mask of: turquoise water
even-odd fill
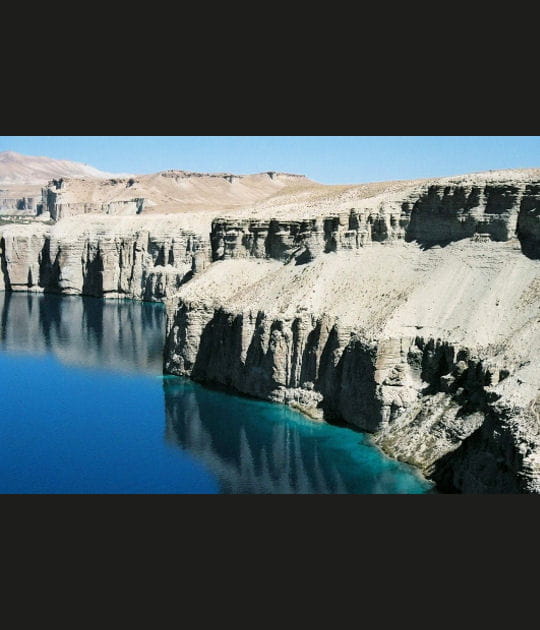
[[[233,395],[204,387],[186,379],[161,375],[164,316],[162,305],[72,297],[0,293],[0,395],[2,403],[0,422],[0,493],[425,493],[432,487],[409,467],[389,459],[368,444],[363,435],[349,429],[315,423],[287,407]]]

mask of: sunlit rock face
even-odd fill
[[[112,217],[109,222],[94,223],[91,219],[85,223],[77,219],[65,220],[54,226],[34,223],[30,225],[8,225],[0,229],[0,261],[2,265],[2,282],[12,291],[50,292],[113,298],[122,297],[152,301],[160,301],[177,292],[180,286],[196,272],[204,269],[208,256],[208,240],[180,226],[171,230],[168,222],[163,226],[152,220],[117,223]]]
[[[55,225],[16,225],[0,227],[1,286],[10,291],[52,292],[163,301],[167,306],[167,335],[164,362],[166,372],[224,385],[247,394],[293,406],[315,419],[346,422],[370,433],[388,454],[419,467],[446,489],[470,492],[540,492],[539,401],[540,213],[540,185],[537,175],[489,173],[392,186],[370,197],[349,186],[331,198],[319,187],[309,194],[301,187],[280,201],[260,203],[220,216],[213,212],[146,217],[82,215],[60,219]],[[60,208],[64,190],[59,186],[55,203]]]
[[[223,218],[214,219],[211,238],[213,260],[250,257],[275,259],[287,262],[294,258],[305,263],[324,253],[358,249],[375,242],[395,243],[402,241],[414,241],[424,246],[444,245],[457,240],[475,238],[478,242],[520,240],[527,255],[534,255],[540,241],[540,185],[536,183],[502,183],[464,185],[450,184],[425,185],[392,199],[383,198],[378,204],[344,210],[334,215],[302,220],[270,220]]]
[[[540,492],[539,416],[538,411],[540,333],[538,315],[540,304],[540,261],[523,253],[519,240],[497,241],[472,238],[427,248],[415,242],[403,242],[397,249],[378,242],[360,251],[340,251],[322,255],[304,264],[245,256],[224,258],[182,288],[168,303],[165,371],[221,384],[247,394],[293,406],[316,419],[343,421],[371,433],[376,443],[393,456],[419,467],[445,490],[471,492]]]

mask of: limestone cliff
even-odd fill
[[[293,405],[313,417],[343,421],[372,433],[374,441],[391,455],[420,467],[444,489],[469,492],[540,491],[540,460],[539,425],[540,377],[537,358],[540,347],[539,327],[540,189],[538,181],[486,177],[421,184],[404,191],[358,201],[356,207],[340,208],[328,216],[308,212],[291,218],[216,218],[211,226],[212,266],[180,292],[168,305],[168,336],[165,367],[169,372],[220,383],[245,393]]]
[[[28,225],[10,225],[0,228],[0,259],[3,285],[11,291],[49,292],[114,298],[121,297],[151,301],[159,301],[177,291],[181,284],[203,268],[208,258],[208,240],[184,227],[184,223],[150,218],[142,220],[132,217],[107,220],[89,216],[66,219],[53,226],[35,223]]]
[[[102,216],[91,214],[62,218],[55,224],[15,225],[0,227],[0,289],[133,298],[167,303],[167,336],[164,371],[227,386],[240,392],[291,405],[317,420],[344,421],[372,434],[373,440],[388,454],[419,467],[444,490],[470,492],[540,492],[540,188],[538,172],[504,172],[391,185],[333,187],[331,191],[300,186],[229,214],[213,211],[147,216]],[[170,175],[175,187],[187,185],[184,177]],[[239,184],[217,176],[218,186]],[[68,204],[90,203],[73,197]],[[55,199],[60,217],[65,206]]]
[[[521,241],[525,253],[534,255],[540,241],[540,183],[498,181],[465,185],[448,183],[422,185],[405,194],[384,195],[365,200],[357,200],[358,207],[340,210],[333,214],[291,219],[266,219],[227,217],[217,218],[213,221],[211,239],[213,260],[244,257],[273,258],[285,262],[294,257],[305,263],[323,253],[362,248],[373,242],[415,241],[423,246],[444,245],[457,240],[472,238],[482,241],[507,241],[516,237]]]

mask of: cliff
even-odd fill
[[[414,188],[406,194],[387,194],[363,200],[355,199],[357,207],[338,210],[332,214],[283,219],[251,219],[242,217],[216,218],[212,225],[211,243],[214,260],[243,257],[272,258],[286,262],[292,257],[303,257],[302,261],[306,262],[323,253],[361,248],[373,242],[414,241],[423,246],[446,245],[454,241],[470,238],[481,241],[507,241],[516,237],[520,240],[524,252],[534,256],[540,242],[540,185],[536,182],[497,181],[492,183],[463,185],[449,184],[427,184]]]
[[[208,240],[201,236],[203,229],[196,233],[187,228],[188,224],[197,225],[198,217],[185,217],[184,221],[135,217],[103,218],[89,215],[82,217],[67,218],[52,226],[35,222],[27,225],[12,224],[0,228],[0,257],[1,271],[0,286],[12,291],[23,291],[86,295],[111,298],[123,297],[158,302],[177,291],[181,284],[203,268],[208,258]]]
[[[444,490],[470,492],[540,492],[540,374],[538,369],[540,286],[540,189],[537,181],[510,181],[503,176],[498,179],[477,177],[469,181],[427,183],[402,191],[368,199],[349,209],[338,208],[331,216],[297,216],[291,219],[217,217],[212,224],[211,243],[213,264],[169,301],[165,370],[200,380],[220,383],[241,392],[294,406],[314,418],[346,422],[372,434],[374,441],[390,455],[419,467]]]
[[[42,200],[40,195],[24,194],[20,196],[13,196],[12,191],[6,190],[7,191],[0,190],[0,213],[5,214],[11,214],[26,213],[30,215],[35,215]]]
[[[55,224],[10,225],[0,228],[0,286],[12,291],[50,292],[164,301],[168,309],[164,371],[222,385],[256,397],[291,405],[318,421],[345,422],[371,434],[373,441],[388,454],[420,468],[444,490],[468,492],[540,492],[540,372],[537,359],[540,349],[540,173],[533,171],[478,174],[438,180],[332,187],[291,182],[269,197],[226,214],[214,205],[203,211],[161,215],[113,216],[90,214],[63,218]],[[178,187],[187,177],[173,173],[169,177]],[[68,204],[96,203],[73,196]],[[218,174],[219,186],[234,185]],[[186,179],[207,182],[209,174]]]
[[[531,410],[538,398],[538,307],[540,298],[539,263],[522,255],[515,245],[504,243],[486,253],[484,244],[471,241],[425,252],[416,245],[403,244],[400,248],[375,245],[360,254],[353,252],[323,256],[307,265],[281,265],[276,261],[234,260],[218,262],[180,289],[179,295],[168,303],[168,328],[165,371],[201,380],[220,383],[243,393],[292,405],[315,418],[346,422],[373,434],[375,442],[391,455],[418,466],[444,489],[472,492],[501,491],[539,491],[538,421]]]

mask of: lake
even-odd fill
[[[0,395],[3,401],[0,422],[0,493],[148,494],[281,493],[291,494],[332,493],[432,493],[432,486],[411,467],[385,457],[361,432],[311,421],[288,407],[235,395],[162,373],[165,314],[163,305],[120,300],[105,301],[94,298],[0,292]]]

